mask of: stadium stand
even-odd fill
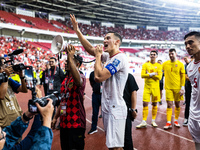
[[[90,25],[79,23],[79,25],[81,32],[85,35],[99,37],[104,37],[106,32],[111,31],[115,31],[119,33],[124,39],[141,40],[162,41],[182,41],[184,36],[187,32],[188,31],[170,31],[152,30],[148,30],[143,28],[133,29],[128,28],[124,29],[122,26],[116,27],[111,27],[101,26],[101,25],[96,23],[96,24],[93,23]],[[68,20],[64,21],[60,20],[54,21],[56,20],[49,20],[36,17],[32,17],[11,13],[9,13],[5,11],[0,11],[0,15],[1,19],[5,21],[5,23],[10,23],[18,25],[27,27],[40,29],[45,30],[58,32],[75,34],[75,32],[73,31],[71,22]]]

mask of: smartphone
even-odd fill
[[[27,67],[26,68],[24,71],[25,77],[26,85],[28,89],[32,89],[34,87],[33,80],[34,79],[33,74],[33,67],[31,66]]]

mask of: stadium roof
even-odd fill
[[[147,26],[145,25],[154,26],[167,26],[187,28],[188,27],[200,27],[200,5],[199,0],[141,0],[20,0],[22,1],[16,0],[5,0],[1,2],[1,6],[5,5],[29,9],[34,10],[41,12],[45,12],[54,14],[59,15],[65,15],[69,16],[70,12],[76,15],[76,17],[88,20],[95,21],[100,21],[109,22],[117,24],[130,24],[142,26]]]

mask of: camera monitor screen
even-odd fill
[[[33,82],[33,77],[34,79],[33,74],[33,70],[31,65],[30,67],[26,68],[24,72],[25,72],[25,76],[26,84],[27,88],[30,89],[34,87]]]

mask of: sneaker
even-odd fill
[[[188,125],[188,119],[184,119],[184,121],[183,126],[187,127]]]
[[[180,127],[180,123],[179,125],[178,121],[174,121],[174,126],[178,127],[179,129]]]
[[[159,104],[162,105],[162,101],[160,99]]]
[[[144,128],[146,128],[147,124],[147,123],[143,121],[138,125],[136,127],[137,129]]]
[[[152,121],[151,125],[155,128],[158,126],[155,121]]]
[[[102,115],[99,115],[99,118],[102,118]]]
[[[171,123],[166,123],[166,125],[164,127],[165,130],[172,128],[172,127]]]
[[[97,129],[95,130],[91,129],[88,133],[89,135],[90,133],[90,135],[95,133],[99,131]]]

